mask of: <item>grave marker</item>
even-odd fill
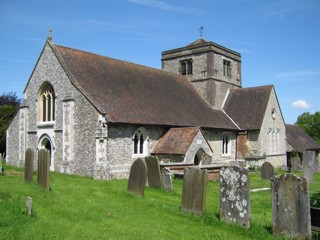
[[[250,227],[250,193],[249,182],[248,169],[242,168],[235,166],[229,166],[220,170],[220,214],[221,220],[232,223],[236,223],[245,227]]]
[[[32,215],[32,198],[31,197],[27,197],[26,201],[27,215],[30,216]]]
[[[297,238],[306,239],[311,237],[310,207],[308,182],[306,178],[303,177],[301,178],[291,174],[282,174],[284,175],[273,177],[271,180],[272,202],[272,227],[273,235],[286,235],[290,238]]]
[[[38,185],[41,187],[43,187],[47,190],[45,191],[49,191],[49,177],[50,159],[50,151],[46,149],[41,149],[38,153]]]
[[[302,166],[303,170],[303,177],[307,178],[309,180],[309,184],[313,182],[313,176],[314,172],[318,170],[318,163],[315,151],[307,150],[308,151],[304,151],[303,156]]]
[[[164,169],[163,167],[161,171],[162,173],[162,183],[164,190],[169,191],[173,191],[172,179],[172,175],[170,169],[166,167],[164,167]]]
[[[138,159],[134,161],[131,167],[130,172],[128,184],[128,191],[136,195],[143,196],[144,194],[144,190],[146,182],[147,176],[147,166],[144,159],[138,158]]]
[[[145,162],[147,166],[147,171],[148,183],[149,187],[157,188],[161,188],[162,187],[162,183],[160,170],[159,159],[156,157],[146,157],[145,160]]]
[[[274,177],[274,168],[272,164],[268,162],[264,162],[262,165],[261,170],[261,179],[270,179],[273,175]]]
[[[33,162],[34,156],[33,151],[29,148],[28,148],[25,155],[25,171],[24,178],[26,182],[32,182],[33,180]]]
[[[296,171],[301,170],[301,164],[300,157],[294,157],[292,158],[291,159],[291,171]],[[300,170],[299,168],[300,166]]]
[[[206,194],[207,172],[207,170],[202,170],[198,167],[190,167],[185,170],[184,175],[183,181],[182,202],[181,211],[184,212],[193,214],[198,215],[202,214],[205,208]]]

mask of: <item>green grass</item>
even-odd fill
[[[24,182],[22,169],[5,166],[5,175],[0,177],[0,239],[229,239],[284,239],[272,237],[271,231],[271,195],[270,191],[251,193],[251,227],[247,229],[234,225],[230,225],[220,221],[219,216],[219,182],[208,182],[206,210],[202,216],[196,216],[180,213],[182,186],[182,180],[174,178],[174,191],[169,193],[159,189],[147,188],[143,197],[135,196],[127,191],[127,180],[98,181],[88,177],[73,176],[56,173],[50,173],[50,193],[37,187],[35,174],[33,183],[29,184]],[[250,174],[250,187],[255,188],[270,187],[269,180],[261,180],[259,174]],[[33,215],[28,217],[26,211],[26,196],[31,196],[33,200]],[[310,191],[319,191],[320,183],[320,174],[316,174],[315,183],[310,186]]]

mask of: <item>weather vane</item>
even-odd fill
[[[51,42],[52,38],[51,34],[52,32],[52,28],[49,28],[48,33],[48,40],[50,40]]]
[[[198,29],[200,33],[200,37],[202,37],[204,33],[204,27],[202,26]]]

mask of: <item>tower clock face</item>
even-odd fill
[[[276,110],[277,109],[273,108],[271,114],[271,115],[274,120],[276,117]]]

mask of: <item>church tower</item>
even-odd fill
[[[165,51],[162,52],[162,70],[178,74],[185,75],[195,86],[206,101],[214,108],[221,108],[228,90],[229,89],[242,88],[241,77],[241,55],[238,53],[215,43],[207,41],[201,38],[184,47]]]

